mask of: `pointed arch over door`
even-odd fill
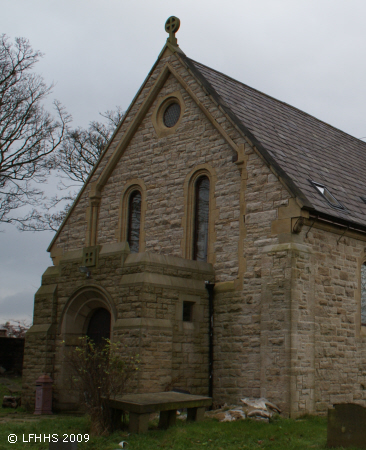
[[[60,322],[59,331],[66,341],[73,336],[83,336],[87,335],[89,324],[91,319],[96,312],[101,309],[106,310],[110,318],[110,326],[109,330],[112,330],[116,317],[117,312],[113,302],[106,290],[98,286],[89,285],[77,290],[69,299],[64,308]],[[106,318],[103,319],[107,322]]]
[[[64,308],[60,319],[58,332],[60,345],[55,356],[55,375],[56,385],[59,392],[58,402],[64,409],[71,410],[79,408],[79,397],[80,393],[71,385],[70,380],[73,374],[68,357],[69,353],[80,344],[80,338],[88,335],[97,343],[102,342],[102,336],[109,337],[113,342],[113,337],[112,330],[117,317],[117,312],[113,300],[105,289],[96,285],[90,285],[79,288],[71,295]]]

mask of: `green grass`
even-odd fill
[[[298,420],[286,419],[277,419],[270,423],[266,423],[247,420],[228,423],[219,423],[211,418],[199,423],[186,423],[179,420],[176,426],[172,427],[165,431],[156,429],[156,423],[148,433],[140,435],[130,435],[125,431],[116,432],[108,437],[90,437],[89,442],[78,443],[78,450],[113,450],[119,448],[118,443],[123,440],[128,442],[127,450],[151,450],[172,449],[176,450],[207,449],[217,450],[262,449],[294,450],[309,449],[325,449],[326,439],[326,418],[309,416]],[[48,450],[48,442],[42,443],[27,442],[30,434],[57,434],[61,437],[65,434],[83,435],[83,442],[88,432],[89,423],[87,417],[67,417],[63,416],[41,417],[36,419],[31,415],[23,413],[12,415],[12,419],[4,423],[2,416],[0,426],[0,450],[10,449],[15,450],[23,449],[36,450]],[[16,434],[18,442],[10,445],[7,441],[9,433]],[[23,423],[17,420],[26,420]]]
[[[110,450],[121,449],[117,444],[121,441],[128,441],[127,450],[159,450],[163,449],[186,450],[204,449],[211,450],[237,450],[244,449],[248,450],[261,449],[285,450],[326,449],[326,417],[307,416],[297,420],[276,418],[269,423],[248,420],[226,423],[220,423],[213,419],[208,419],[199,423],[188,423],[177,419],[177,425],[166,430],[157,430],[157,421],[152,422],[148,433],[140,435],[129,435],[127,431],[121,431],[114,433],[108,437],[100,437],[90,436],[87,443],[86,438],[89,432],[89,422],[87,417],[81,417],[57,415],[47,416],[35,416],[26,412],[21,407],[16,410],[5,408],[0,408],[0,450],[18,450],[22,449],[35,450],[48,450],[49,442],[34,442],[34,438],[29,435],[41,435],[56,434],[60,437],[71,434],[78,435],[83,442],[78,443],[78,450]],[[6,385],[0,379],[0,396],[9,395]],[[17,436],[17,442],[12,444],[8,442],[9,433]],[[14,378],[10,380],[11,386],[20,385],[22,380]]]
[[[21,395],[21,389],[22,389],[21,385],[22,381],[21,377],[0,377],[0,393],[1,399],[2,399],[4,395]],[[16,387],[20,388],[19,389],[16,393],[13,394],[9,391],[7,386]]]

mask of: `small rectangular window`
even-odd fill
[[[184,301],[183,302],[183,315],[182,320],[185,322],[192,322],[193,320],[193,314],[194,302]]]

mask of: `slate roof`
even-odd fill
[[[366,227],[366,205],[359,196],[366,196],[366,143],[335,128],[298,109],[258,91],[221,73],[183,56],[186,63],[210,93],[252,141],[269,165],[271,165],[296,197],[300,199],[305,208],[324,217],[334,218],[341,223],[358,224],[361,228]],[[344,206],[345,210],[332,207],[314,187],[309,180],[325,185],[333,196]]]

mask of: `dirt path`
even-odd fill
[[[34,415],[27,413],[19,413],[11,412],[7,414],[0,416],[0,424],[9,422],[16,423],[36,422],[40,420],[53,420],[65,418],[69,418],[72,416],[68,415]]]

